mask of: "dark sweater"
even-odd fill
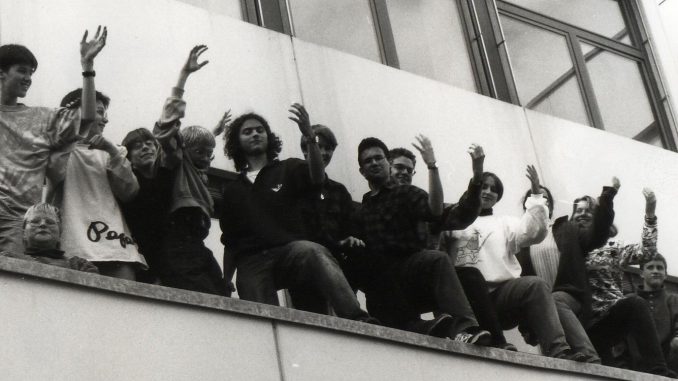
[[[599,199],[599,205],[594,212],[591,229],[581,232],[576,223],[565,216],[558,218],[553,225],[552,231],[559,251],[561,255],[556,279],[552,291],[564,291],[576,298],[582,304],[583,322],[591,315],[591,291],[589,285],[585,263],[586,257],[589,252],[605,244],[609,237],[609,231],[614,219],[613,199],[617,191],[611,187],[604,187]]]

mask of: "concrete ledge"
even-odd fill
[[[465,356],[529,368],[537,368],[583,376],[608,379],[629,380],[657,380],[657,376],[631,371],[591,364],[583,364],[524,353],[518,353],[476,346],[348,320],[330,316],[316,314],[285,308],[199,293],[123,280],[35,263],[12,258],[0,258],[0,274],[12,277],[29,277],[37,281],[56,282],[79,288],[83,291],[91,291],[113,293],[123,297],[139,298],[201,308],[258,319],[272,320],[274,327],[278,323],[290,323],[298,326],[331,331],[421,348],[438,352],[447,352],[452,356]]]

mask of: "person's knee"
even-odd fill
[[[633,294],[627,296],[622,300],[628,310],[628,313],[633,314],[638,316],[642,315],[646,315],[650,311],[649,308],[648,302],[640,296]]]
[[[319,267],[324,267],[339,268],[338,262],[327,248],[314,242],[308,241],[296,241],[292,243],[295,255],[300,256],[299,260],[303,263],[304,266]]]
[[[521,282],[526,294],[525,296],[533,298],[539,300],[540,302],[544,302],[547,300],[553,300],[550,288],[543,278],[535,276],[527,276],[519,278],[520,283]]]

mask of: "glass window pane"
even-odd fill
[[[565,37],[560,35],[514,19],[506,16],[501,16],[501,21],[514,78],[521,105],[559,117],[583,124],[590,125]]]
[[[558,20],[631,45],[631,41],[622,39],[627,35],[626,26],[618,0],[507,0],[506,1],[541,14]]]
[[[447,0],[386,0],[387,6],[401,69],[471,91],[477,91],[464,33],[456,2]]]
[[[242,5],[240,1],[230,0],[225,1],[221,0],[179,0],[183,2],[190,4],[194,6],[202,8],[214,13],[227,16],[241,20],[243,20],[243,14]]]
[[[289,0],[289,6],[295,35],[303,40],[330,47],[381,63],[381,56],[376,33],[375,25],[369,1],[365,0],[344,0],[340,1],[328,0]]]
[[[605,130],[629,137],[634,137],[655,122],[650,103],[639,67],[637,62],[610,52],[585,43],[581,43],[584,48],[590,52],[585,57],[586,63],[602,118]]]

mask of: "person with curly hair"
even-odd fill
[[[232,159],[240,176],[224,185],[222,210],[220,214],[221,240],[225,246],[224,259],[224,272],[226,281],[230,280],[237,268],[236,286],[241,299],[278,305],[277,289],[313,289],[332,306],[337,316],[362,321],[373,321],[366,312],[362,310],[337,261],[327,248],[310,240],[302,206],[320,189],[325,178],[325,171],[316,133],[311,126],[308,113],[302,105],[295,103],[290,108],[290,119],[296,123],[307,142],[308,161],[294,158],[278,160],[282,142],[272,131],[266,120],[258,114],[251,113],[240,116],[231,123],[225,135],[225,154]]]

